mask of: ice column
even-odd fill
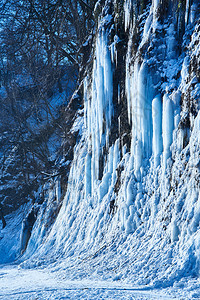
[[[94,190],[95,181],[99,179],[99,158],[102,153],[102,149],[108,141],[109,134],[111,122],[113,111],[112,99],[113,95],[113,76],[112,69],[111,54],[108,46],[107,35],[104,29],[100,29],[96,42],[96,47],[95,58],[93,66],[93,72],[92,76],[91,91],[89,95],[88,83],[86,78],[84,83],[85,89],[85,123],[87,131],[88,143],[91,153],[86,159],[86,166],[85,170],[86,174],[86,181],[87,181],[85,193],[86,195],[92,193]]]
[[[117,174],[116,169],[118,164],[120,160],[120,152],[119,148],[120,142],[119,144],[119,139],[117,140],[116,141],[114,145],[113,154],[113,168],[112,166],[113,172],[112,179],[112,183],[113,185],[117,177]]]
[[[152,82],[151,74],[149,72],[146,62],[140,63],[139,58],[135,60],[134,66],[129,66],[128,60],[126,67],[126,91],[127,101],[128,115],[128,119],[131,120],[132,126],[131,156],[135,157],[134,158],[134,168],[136,177],[139,181],[141,177],[140,168],[142,164],[142,159],[150,157],[152,153],[152,136],[153,132],[152,119],[152,102],[154,94],[154,90]],[[127,56],[127,61],[129,58]]]
[[[163,149],[164,147],[163,158],[164,168],[166,168],[167,159],[171,156],[170,147],[172,143],[173,137],[174,121],[173,110],[173,106],[172,102],[169,98],[167,94],[165,94],[163,98],[163,120],[162,124],[163,132]]]
[[[156,17],[156,13],[159,3],[160,0],[152,0],[153,13],[153,17],[154,21]]]
[[[88,153],[86,158],[85,167],[85,196],[91,195],[91,153]]]
[[[137,180],[140,181],[141,179],[141,169],[140,169],[142,165],[143,152],[142,145],[141,141],[139,141],[141,140],[137,141],[135,147],[134,164],[134,168],[135,172],[134,173]]]
[[[128,29],[131,21],[130,19],[131,15],[130,13],[132,5],[132,0],[126,0],[124,4],[125,20],[125,31]]]
[[[160,161],[160,156],[162,152],[162,106],[161,99],[160,95],[158,95],[153,99],[152,106],[152,110],[153,128],[153,145],[154,163],[155,167],[157,167],[159,165]]]
[[[57,178],[55,187],[56,189],[56,196],[57,202],[59,202],[61,197],[61,187],[60,176],[57,177],[59,178]]]
[[[153,96],[152,98],[151,76],[149,76],[146,64],[143,62],[141,66],[136,62],[134,69],[134,73],[133,80],[131,84],[131,96],[132,118],[132,154],[134,155],[136,152],[136,145],[137,141],[140,141],[141,149],[144,157],[149,157],[152,152],[152,105],[151,105]]]

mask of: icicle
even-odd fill
[[[126,79],[125,83],[126,91],[127,103],[128,119],[129,125],[131,121],[131,90],[130,81],[130,77],[128,69],[128,63],[126,63]]]
[[[108,172],[105,174],[104,175],[102,179],[102,181],[98,189],[98,197],[100,203],[103,198],[108,192],[109,188],[111,184],[111,176],[112,174]]]
[[[138,101],[137,106],[138,111],[137,113],[138,125],[139,125],[138,129],[138,133],[139,133],[138,137],[142,142],[143,146],[144,146],[146,141],[147,127],[146,121],[147,121],[146,117],[146,113],[148,108],[146,101],[146,96],[145,94],[147,86],[146,85],[146,67],[144,63],[143,63],[141,67],[139,72],[138,85],[138,95],[137,99]]]
[[[195,20],[196,16],[196,12],[198,11],[198,4],[193,3],[191,6],[189,17],[189,20],[191,24],[194,24],[196,19]]]
[[[111,60],[113,64],[115,61],[117,67],[117,50],[116,46],[119,40],[119,38],[116,34],[114,37],[114,41],[110,46],[110,50]]]
[[[111,56],[111,60],[113,64],[114,63],[115,57],[115,46],[114,42],[113,42],[110,47]]]
[[[88,115],[89,111],[88,113],[88,106],[89,102],[88,91],[87,92],[88,86],[87,77],[85,77],[84,80],[84,122],[85,128],[89,127],[87,125],[89,124],[87,124],[89,116]]]
[[[152,3],[153,5],[153,7],[154,13],[157,9],[159,4],[159,0],[153,0]]]
[[[142,151],[143,153],[142,148],[142,143],[141,141],[137,141],[135,149],[136,149],[135,152],[135,158],[134,162],[135,176],[138,181],[142,180],[141,179],[141,171],[140,169],[142,165]]]
[[[176,56],[176,50],[175,52],[177,41],[176,43],[175,32],[174,24],[170,24],[170,25],[167,32],[168,33],[167,38],[167,54],[169,59],[171,58],[175,58]]]
[[[132,76],[131,79],[130,85],[131,95],[130,99],[131,103],[131,107],[132,125],[132,134],[131,149],[131,153],[134,157],[135,151],[135,144],[140,134],[140,130],[141,130],[139,122],[140,122],[140,114],[138,102],[138,83],[139,69],[139,65],[138,60],[136,60],[134,66],[134,71]]]
[[[162,152],[162,107],[160,94],[153,99],[152,105],[152,109],[153,127],[153,145],[154,163],[155,167],[157,167],[159,165],[160,161],[160,155]]]
[[[96,41],[96,53],[94,62],[93,66],[92,83],[92,89],[91,98],[89,98],[87,77],[84,82],[85,114],[85,123],[87,127],[88,145],[91,146],[92,155],[91,160],[91,176],[92,180],[91,189],[93,192],[94,190],[95,181],[99,178],[99,160],[101,149],[105,145],[105,141],[109,136],[111,122],[113,111],[112,99],[113,97],[113,81],[112,66],[110,50],[109,50],[107,38],[107,33],[102,29],[99,34]],[[89,187],[88,187],[86,192],[86,196],[88,192]]]
[[[119,139],[117,140],[116,141],[114,146],[113,155],[113,170],[112,183],[113,185],[116,179],[117,175],[117,174],[116,170],[119,162],[120,162],[120,156],[119,143],[120,143]]]
[[[104,74],[104,88],[105,106],[105,113],[107,116],[106,122],[107,128],[109,128],[111,124],[111,120],[113,112],[112,100],[113,94],[113,78],[111,61],[110,54],[107,46],[107,42],[105,36],[103,36],[104,44],[105,42],[104,47],[105,55],[103,64]]]
[[[114,154],[113,156],[114,149],[114,145],[112,145],[109,150],[108,161],[108,172],[112,173],[113,171],[113,160]]]
[[[152,136],[153,132],[152,119],[152,103],[154,92],[154,90],[151,77],[149,73],[147,64],[144,61],[140,66],[139,58],[136,58],[134,65],[129,67],[130,62],[129,60],[131,54],[128,52],[126,67],[126,93],[127,99],[128,117],[129,123],[132,123],[132,129],[131,152],[131,156],[136,157],[136,162],[134,163],[136,176],[139,181],[141,177],[140,167],[139,163],[143,163],[139,156],[139,150],[142,154],[143,158],[151,156],[152,152]]]
[[[148,37],[152,23],[153,19],[153,15],[150,10],[150,13],[146,20],[144,27],[143,34],[143,40],[146,40]]]
[[[185,17],[185,23],[187,26],[189,19],[189,11],[190,7],[191,3],[190,5],[190,0],[186,0],[186,4]]]
[[[114,170],[116,169],[118,164],[120,160],[120,155],[119,144],[119,140],[120,139],[116,140],[114,147],[114,151],[113,166],[113,170]]]
[[[60,177],[59,175],[56,181],[56,199],[58,203],[59,203],[61,196],[61,188]]]
[[[119,105],[121,100],[120,93],[120,85],[118,83],[118,103]]]
[[[125,31],[129,28],[130,24],[130,14],[132,6],[132,0],[126,0],[124,4],[125,20]]]
[[[123,155],[124,157],[127,152],[127,146],[125,144],[122,148],[122,157]]]
[[[173,221],[171,223],[171,241],[172,243],[178,241],[179,237],[179,229],[177,225],[177,223],[175,219],[173,219]]]
[[[87,198],[88,195],[91,195],[91,153],[88,153],[86,158],[85,165],[85,197]]]
[[[141,141],[145,158],[150,156],[152,152],[152,103],[151,105],[152,99],[152,91],[151,80],[147,70],[147,66],[144,62],[139,69],[139,63],[136,62],[134,68],[134,75],[132,83],[131,82],[132,88],[132,93],[131,97],[132,105],[132,129],[133,147],[132,151],[134,156],[134,145],[137,140]]]
[[[176,91],[172,96],[172,98],[174,106],[174,127],[175,129],[179,127],[178,126],[180,119],[180,113],[181,109],[180,107],[181,95],[180,91]]]
[[[164,168],[166,168],[166,164],[167,160],[170,156],[171,155],[170,151],[170,147],[172,143],[173,138],[174,120],[173,109],[172,102],[169,98],[167,94],[165,94],[163,98],[163,122],[162,126],[163,130],[163,147],[164,151],[163,155],[164,163]]]
[[[156,17],[157,11],[159,4],[160,0],[154,0],[152,1],[153,13],[153,18],[155,21]]]
[[[127,193],[127,205],[129,206],[133,204],[134,203],[134,199],[135,195],[134,190],[133,182],[132,178],[131,178],[128,183],[127,188],[126,195]]]
[[[104,100],[105,102],[104,95],[104,88],[103,90],[104,84],[104,75],[103,73],[104,71],[101,60],[101,51],[103,50],[102,47],[102,43],[101,39],[97,39],[97,46],[96,53],[97,65],[93,66],[96,67],[95,77],[93,77],[93,81],[95,81],[96,89],[96,98],[97,99],[93,98],[92,101],[96,100],[94,101],[98,102],[96,104],[95,110],[96,108],[96,113],[95,117],[98,124],[99,131],[100,135],[100,139],[101,139],[103,131],[103,114]]]

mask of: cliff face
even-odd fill
[[[186,276],[199,276],[200,220],[200,87],[200,16],[198,0],[176,1],[135,1],[131,0],[97,2],[94,14],[98,25],[93,38],[92,63],[90,56],[83,75],[84,97],[84,109],[79,112],[70,133],[79,132],[79,140],[74,149],[74,157],[69,174],[67,191],[64,197],[63,203],[55,222],[52,216],[60,200],[61,194],[58,180],[56,187],[47,193],[45,204],[40,208],[24,258],[24,266],[41,264],[44,260],[48,263],[60,258],[60,262],[64,261],[65,271],[68,277],[96,276],[100,278],[125,279],[144,284],[152,284],[156,286],[168,286]],[[53,225],[47,230],[51,217]]]

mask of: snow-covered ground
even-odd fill
[[[174,299],[178,299],[175,295],[167,296],[166,291],[157,290],[153,290],[146,288],[138,287],[128,284],[119,283],[103,281],[90,281],[86,280],[76,281],[78,280],[73,281],[62,279],[59,272],[54,272],[49,269],[42,270],[38,269],[29,269],[25,270],[20,268],[16,265],[8,265],[0,268],[0,299],[6,300],[9,299],[30,299],[34,300],[57,299],[138,299],[136,300],[159,299],[167,300]],[[188,299],[186,297],[181,299]]]
[[[118,265],[117,257],[108,250],[106,255],[102,256],[100,251],[88,257],[73,257],[67,259],[59,258],[54,260],[54,263],[49,264],[47,259],[46,267],[42,266],[38,267],[31,267],[29,259],[27,263],[20,258],[20,228],[25,209],[24,207],[6,217],[7,226],[1,232],[0,248],[1,250],[0,254],[1,262],[7,262],[7,264],[1,263],[0,268],[0,299],[4,300],[11,299],[15,300],[20,299],[42,300],[51,299],[131,299],[139,300],[156,299],[164,299],[168,300],[175,299],[185,300],[190,299],[200,299],[200,280],[197,278],[186,278],[166,288],[156,287],[152,285],[137,285],[133,280],[121,279],[117,277],[115,271],[110,272],[114,277],[108,276],[108,272],[102,262],[103,258],[109,268],[108,261],[112,265]],[[123,256],[126,257],[126,250],[121,256],[121,262]],[[122,269],[127,270],[126,266],[122,264]],[[142,258],[138,256],[138,260],[142,262]],[[100,270],[103,274],[103,276],[99,276]],[[131,265],[131,259],[128,264]]]

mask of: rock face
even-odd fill
[[[46,230],[48,222],[48,211],[52,209],[52,189],[47,196],[47,206],[40,209],[25,255],[29,260],[23,264],[36,264],[43,259],[53,261],[55,257],[64,259],[68,275],[79,277],[96,275],[102,278],[121,278],[144,284],[154,284],[154,286],[167,286],[186,276],[199,276],[200,221],[200,93],[200,48],[199,1],[163,1],[155,0],[151,1],[115,0],[99,4],[102,8],[99,14],[94,38],[92,64],[90,59],[83,75],[84,95],[84,116],[80,112],[71,130],[72,133],[79,131],[79,139],[74,148],[74,155],[68,179],[67,189],[62,206],[56,219],[50,230]]]

